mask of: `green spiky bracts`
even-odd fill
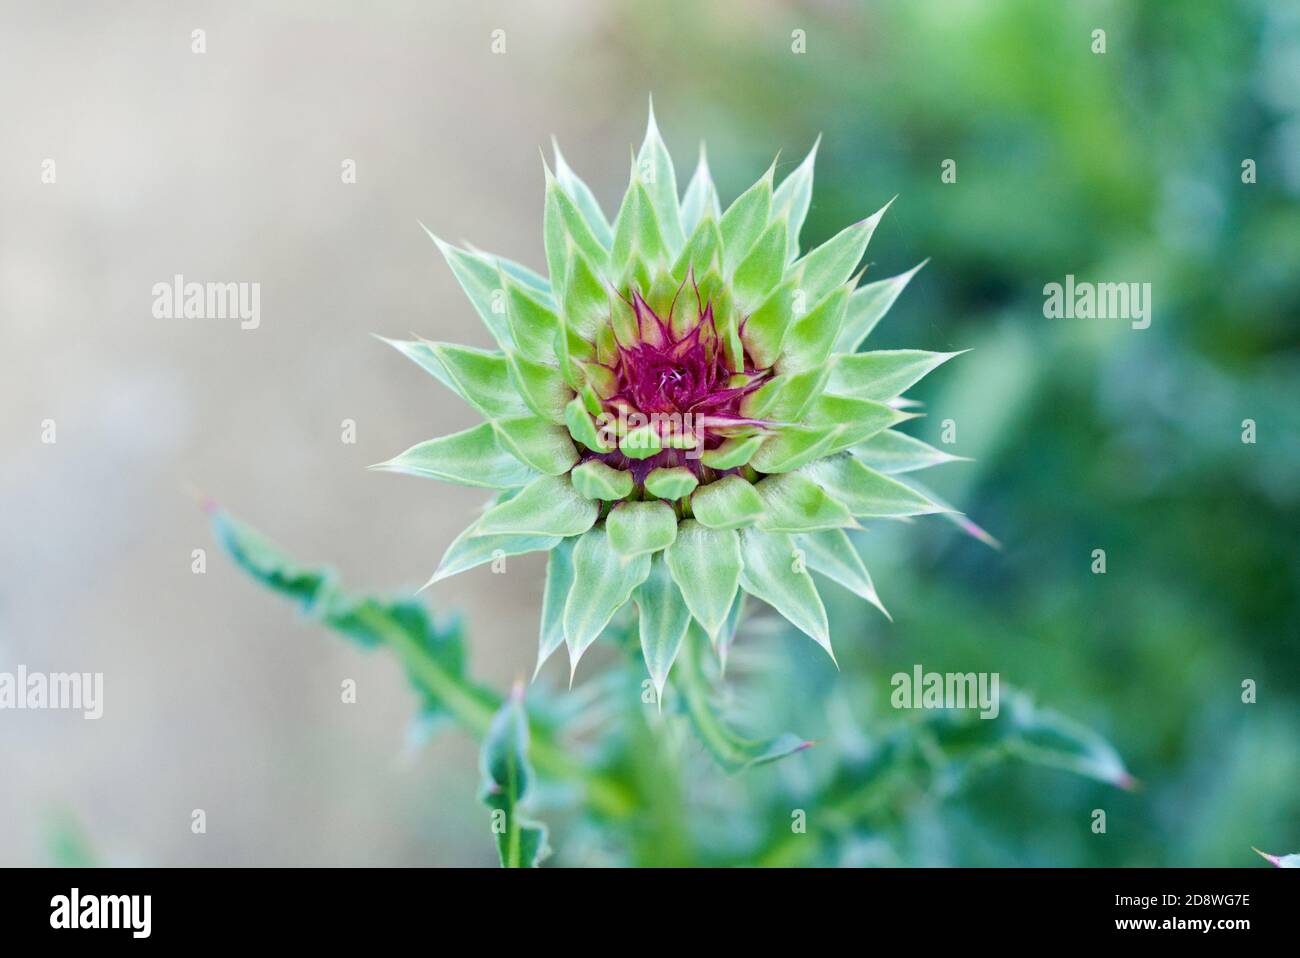
[[[908,417],[900,394],[953,354],[908,350],[858,352],[859,347],[917,270],[860,286],[854,273],[884,208],[801,256],[798,239],[811,199],[815,150],[775,188],[774,165],[723,212],[703,154],[683,196],[653,115],[613,224],[556,149],[554,172],[546,170],[544,241],[549,280],[510,260],[435,241],[497,344],[495,351],[421,340],[392,343],[481,414],[486,421],[468,430],[418,444],[379,468],[499,490],[485,512],[449,546],[432,582],[500,557],[549,550],[538,666],[563,643],[573,666],[624,605],[635,602],[646,665],[660,690],[688,629],[697,628],[717,643],[729,641],[744,593],[763,600],[830,652],[827,616],[809,568],[880,606],[870,577],[848,533],[866,519],[893,519],[946,510],[895,476],[956,458],[895,430]]]

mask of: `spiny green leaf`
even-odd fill
[[[773,219],[786,218],[789,225],[785,263],[795,261],[799,251],[799,238],[810,204],[813,184],[815,158],[820,142],[820,134],[808,154],[798,167],[785,178],[774,194],[771,214]]]
[[[566,326],[587,342],[593,341],[596,334],[610,320],[610,288],[575,244],[570,248],[566,266],[563,302],[563,320]]]
[[[847,533],[841,529],[836,529],[811,533],[797,537],[795,543],[805,550],[808,567],[826,576],[877,607],[888,618],[892,618],[879,599],[870,576],[858,552]]]
[[[529,408],[541,418],[558,425],[566,424],[566,407],[575,394],[573,389],[566,383],[558,368],[548,364],[531,360],[513,353],[509,358],[509,369],[514,382]]]
[[[520,490],[517,495],[491,508],[474,527],[473,536],[500,535],[534,535],[568,537],[582,534],[594,525],[599,515],[599,504],[577,493],[567,477],[542,476]]]
[[[512,349],[513,343],[506,317],[498,306],[501,293],[498,264],[491,257],[461,249],[445,242],[421,224],[428,236],[435,242],[462,288],[492,336],[502,349]]]
[[[568,195],[582,215],[595,238],[607,249],[612,243],[612,230],[594,195],[585,182],[574,173],[565,160],[557,142],[553,136],[552,140],[555,168],[555,176],[560,186]]]
[[[796,373],[819,366],[830,357],[836,337],[844,320],[850,295],[847,286],[841,286],[828,295],[806,314],[793,322],[783,340],[781,355],[776,367],[779,374]]]
[[[677,533],[676,516],[672,507],[663,501],[627,501],[618,504],[612,509],[606,519],[606,529],[611,547],[622,556],[629,558],[662,550],[671,544]]]
[[[765,515],[757,521],[758,528],[770,532],[793,533],[856,526],[855,521],[844,506],[830,497],[812,480],[799,473],[786,473],[767,477],[755,484],[755,488],[763,502]]]
[[[960,353],[943,353],[909,349],[836,355],[827,386],[831,392],[862,399],[886,401],[901,395],[932,370]]]
[[[578,454],[567,429],[539,417],[531,415],[493,421],[493,426],[504,447],[529,466],[548,476],[558,476],[564,474],[577,462]]]
[[[576,540],[571,538],[559,541],[549,554],[542,606],[538,661],[534,674],[534,679],[548,658],[564,643],[563,612],[566,600],[573,583],[573,550]]]
[[[695,232],[699,223],[707,217],[717,221],[722,217],[717,190],[713,183],[706,156],[704,145],[701,143],[697,165],[682,199],[680,216],[684,232],[689,235]]]
[[[523,486],[537,477],[538,473],[522,463],[512,454],[500,446],[490,423],[483,423],[468,430],[419,443],[388,461],[374,465],[373,469],[442,480],[468,486],[501,489]]]
[[[310,610],[320,597],[329,593],[333,587],[333,574],[326,569],[299,564],[258,531],[219,509],[211,513],[211,525],[214,536],[239,567],[272,590],[297,601],[305,609]]]
[[[507,317],[515,347],[513,353],[523,355],[534,361],[552,363],[556,362],[555,343],[562,324],[558,314],[548,307],[518,284],[502,274],[500,278],[505,294]]]
[[[489,419],[521,415],[527,411],[526,405],[511,384],[506,356],[500,353],[451,344],[421,340],[417,342],[384,339],[388,343],[418,364],[482,415]]]
[[[499,557],[506,557],[553,549],[563,541],[557,536],[526,534],[498,534],[476,535],[479,522],[477,521],[460,533],[447,549],[436,570],[425,587],[477,567]]]
[[[666,562],[690,612],[712,639],[722,627],[733,604],[738,587],[742,564],[739,539],[735,531],[712,529],[695,520],[686,520],[679,524],[676,538],[665,552]]]
[[[842,427],[836,424],[816,427],[786,427],[768,438],[751,458],[750,465],[760,472],[772,474],[790,472],[826,455],[839,436]]]
[[[769,604],[794,625],[812,638],[834,659],[825,609],[812,579],[799,560],[794,542],[788,534],[764,532],[756,529],[745,529],[740,532],[741,546],[744,563],[740,579],[741,588],[751,595]]]
[[[736,307],[744,314],[751,312],[781,280],[784,273],[787,225],[784,219],[778,218],[765,229],[737,267],[732,282],[732,290]]]
[[[691,621],[691,613],[677,587],[662,554],[652,555],[650,573],[634,593],[639,612],[639,637],[644,660],[656,691],[656,700],[661,706],[663,689],[688,627]]]
[[[733,529],[752,524],[763,514],[763,503],[751,484],[739,476],[731,475],[698,488],[691,496],[691,505],[694,518],[704,525],[714,529]]]
[[[637,158],[637,165],[669,253],[675,254],[685,242],[685,233],[681,222],[675,173],[671,157],[660,135],[651,104],[645,137]]]
[[[836,341],[835,351],[839,353],[854,353],[886,313],[916,273],[927,263],[927,259],[903,274],[866,284],[855,290],[850,300],[846,318]]]
[[[846,228],[822,245],[811,251],[792,267],[809,302],[818,302],[829,292],[845,283],[854,272],[878,223],[888,208],[888,204],[870,217]]]
[[[759,180],[734,201],[720,219],[720,229],[723,241],[723,262],[727,273],[734,271],[766,227],[772,202],[773,165]]]
[[[677,281],[685,281],[692,270],[697,278],[702,277],[712,269],[719,266],[722,248],[720,231],[716,220],[709,216],[699,223],[673,265],[671,274]],[[684,308],[692,305],[688,299],[681,304]]]
[[[825,489],[830,495],[845,505],[855,517],[900,517],[944,512],[943,508],[909,487],[872,470],[850,455],[840,454],[819,460],[805,467],[806,474]]]
[[[566,268],[570,258],[569,247],[576,246],[597,270],[603,270],[608,260],[608,252],[594,233],[583,214],[547,168],[546,173],[546,196],[543,225],[543,235],[548,269],[553,286],[567,276]],[[556,288],[557,297],[563,300],[565,290]]]
[[[750,354],[759,367],[768,367],[774,365],[780,357],[783,344],[794,319],[795,284],[792,279],[777,286],[744,322],[743,338]]]
[[[613,549],[604,526],[597,526],[581,537],[574,548],[574,582],[565,603],[563,622],[572,673],[584,652],[606,627],[613,616],[629,599],[633,591],[649,574],[651,562],[647,552],[629,559]]]
[[[508,868],[535,867],[549,854],[546,826],[528,818],[521,807],[527,797],[534,775],[529,759],[529,731],[521,687],[505,702],[492,720],[480,753],[481,785],[479,799],[493,812],[491,824],[496,840],[501,865]]]
[[[955,456],[937,449],[918,439],[891,429],[879,433],[849,449],[852,454],[871,468],[883,474],[890,475],[906,473],[953,461],[969,461],[967,457]]]
[[[826,450],[826,456],[860,442],[890,427],[914,418],[912,414],[882,403],[825,393],[816,398],[804,413],[804,419],[810,427],[838,426],[838,431],[835,439]]]
[[[628,266],[633,263],[658,266],[668,260],[669,251],[654,209],[653,203],[643,183],[634,178],[626,193],[615,224],[614,241],[610,256],[612,277],[626,280]],[[636,277],[642,285],[646,285],[648,275]]]

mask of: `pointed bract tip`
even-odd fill
[[[1115,785],[1125,791],[1132,792],[1139,790],[1141,787],[1141,782],[1136,778],[1126,771],[1122,771],[1116,778]]]
[[[1266,853],[1251,845],[1252,850],[1254,851],[1271,864],[1277,867],[1281,867],[1281,857]]]
[[[817,740],[806,740],[799,745],[794,751],[797,752],[808,750],[814,747],[818,744]]]
[[[431,230],[428,226],[421,221],[417,220],[418,224],[435,243],[444,257],[449,256],[450,252],[454,250],[453,246],[445,241]]]
[[[512,685],[510,693],[510,698],[513,703],[521,703],[524,701],[525,683],[522,676],[517,676]]]

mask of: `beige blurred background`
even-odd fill
[[[420,226],[541,266],[541,146],[557,133],[570,159],[609,203],[642,131],[649,79],[622,70],[599,3],[264,3],[224,1],[177,4],[0,3],[0,340],[4,469],[0,471],[0,670],[105,672],[105,714],[99,722],[60,712],[0,712],[0,865],[50,864],[59,831],[76,822],[101,862],[130,864],[490,864],[492,852],[474,794],[474,746],[454,731],[413,754],[402,749],[415,701],[394,664],[329,636],[238,573],[213,545],[191,489],[211,496],[304,559],[332,562],[350,587],[385,589],[420,584],[484,496],[477,492],[364,470],[418,440],[471,425],[474,414],[371,333],[489,344],[489,339]],[[514,559],[510,576],[475,572],[431,589],[434,608],[460,607],[472,623],[475,672],[498,685],[532,669],[542,565]],[[154,319],[151,287],[180,273],[188,280],[261,283],[261,328],[241,331],[237,320]],[[359,703],[340,704],[340,682],[357,679]],[[489,52],[492,29],[506,30],[507,55]],[[194,548],[208,550],[207,574],[190,572]],[[194,808],[207,812],[207,834],[190,833]],[[342,420],[356,420],[356,445],[341,442]],[[41,444],[44,419],[57,422],[57,443]],[[192,30],[206,31],[206,54],[191,53]],[[356,185],[341,182],[343,160],[356,161]],[[669,141],[679,147],[701,130],[670,130]],[[40,182],[44,160],[55,160],[56,183]]]

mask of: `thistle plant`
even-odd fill
[[[558,152],[546,174],[544,237],[549,280],[508,259],[434,240],[498,346],[490,351],[420,339],[392,343],[485,418],[469,430],[420,443],[378,468],[496,490],[484,512],[449,545],[431,583],[506,556],[548,551],[537,669],[565,644],[572,672],[593,641],[604,636],[632,663],[558,696],[539,681],[505,695],[473,679],[460,621],[431,613],[416,598],[351,595],[322,567],[300,564],[253,529],[212,506],[213,532],[241,568],[362,648],[383,647],[400,662],[421,703],[413,741],[448,719],[481,740],[481,791],[502,865],[535,866],[551,852],[550,835],[535,806],[565,809],[569,824],[563,851],[568,862],[641,865],[842,864],[861,862],[862,847],[905,845],[912,809],[955,792],[970,773],[1009,756],[1127,788],[1134,783],[1114,749],[1095,733],[1003,686],[1001,707],[983,719],[962,708],[861,717],[860,706],[882,697],[878,677],[848,672],[797,718],[824,725],[826,742],[799,776],[739,776],[740,772],[805,751],[811,741],[752,721],[755,712],[782,722],[803,660],[744,689],[751,716],[737,716],[719,692],[747,594],[764,602],[830,653],[832,636],[813,572],[884,610],[852,537],[864,522],[939,513],[986,541],[988,536],[916,485],[911,473],[955,458],[895,429],[914,414],[904,392],[953,354],[914,350],[858,351],[916,271],[858,286],[857,268],[883,209],[803,254],[797,242],[810,204],[815,150],[779,184],[773,166],[723,212],[703,153],[679,202],[674,168],[652,117],[612,224]],[[704,750],[685,748],[679,731],[688,726]],[[642,659],[655,691],[647,699],[637,659]],[[791,829],[792,808],[810,823],[807,832]]]
[[[811,200],[816,149],[777,186],[776,162],[723,212],[703,150],[683,195],[651,110],[644,142],[632,160],[630,181],[612,224],[558,150],[545,172],[544,246],[549,279],[503,258],[433,238],[499,348],[486,350],[421,339],[391,343],[480,413],[486,422],[465,431],[419,443],[378,468],[500,491],[484,511],[450,546],[430,582],[456,575],[499,556],[549,551],[537,668],[565,644],[571,671],[624,605],[635,604],[644,663],[660,695],[689,628],[705,634],[724,659],[742,592],[768,604],[833,656],[827,616],[810,568],[885,610],[849,533],[870,519],[897,519],[948,510],[896,475],[956,459],[894,428],[914,416],[901,394],[953,354],[913,350],[857,351],[917,270],[859,286],[858,264],[887,206],[804,253],[798,241]]]

